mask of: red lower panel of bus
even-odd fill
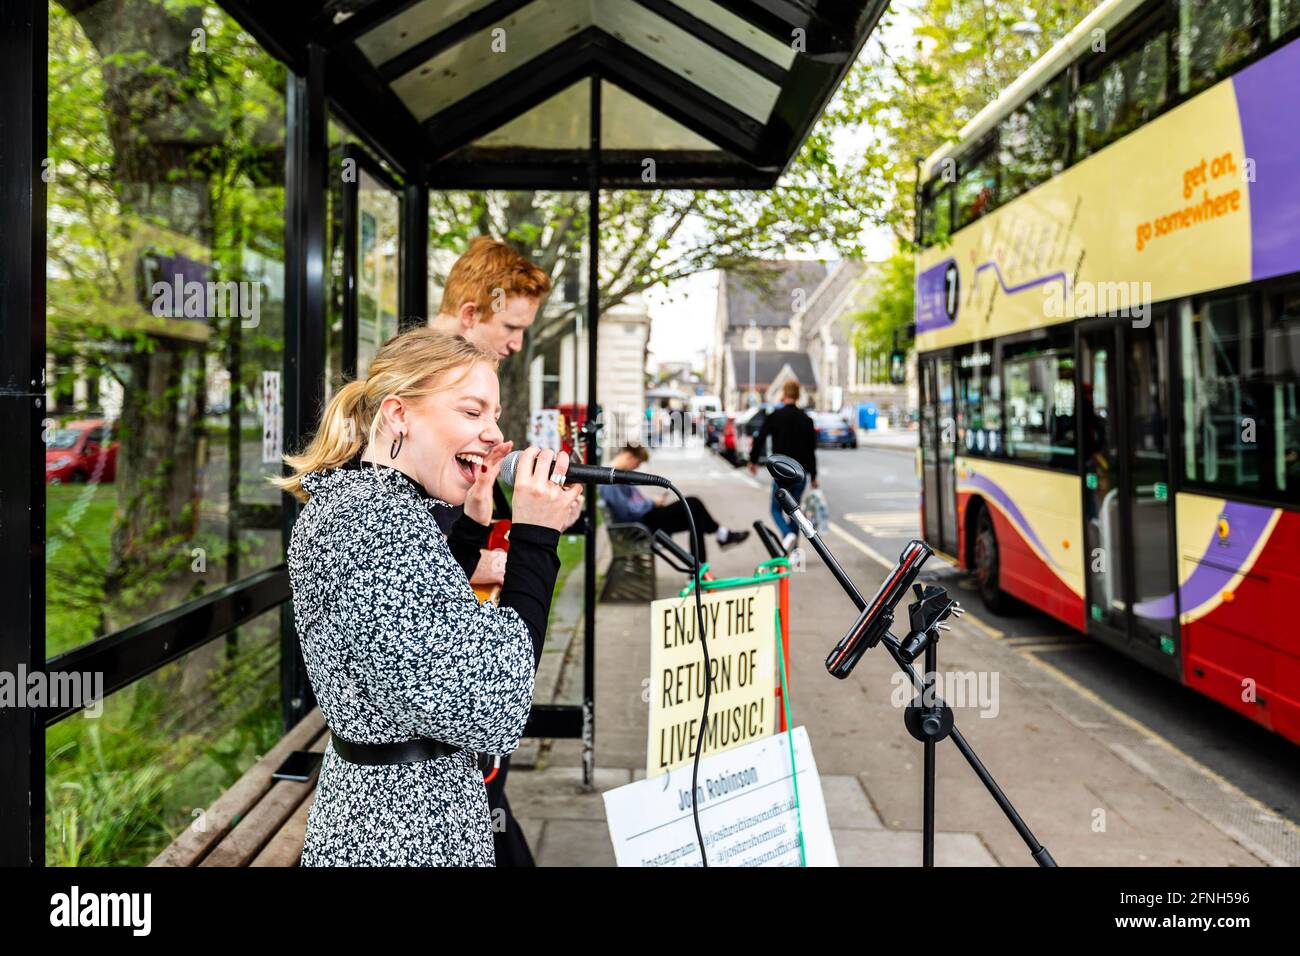
[[[1007,518],[1000,509],[979,498],[991,514],[997,539],[1000,565],[1000,586],[1004,591],[1042,610],[1077,630],[1084,630],[1084,604],[1082,598],[1073,592],[1032,548],[1014,523]],[[965,513],[973,496],[969,493],[958,492],[958,506],[959,550],[966,567],[965,555],[974,551],[967,546]]]
[[[1184,681],[1188,685],[1295,742],[1300,743],[1300,631],[1297,627],[1294,595],[1300,594],[1300,514],[1284,511],[1254,565],[1227,598],[1202,617],[1182,626]]]
[[[1300,743],[1300,624],[1293,595],[1300,594],[1300,514],[1283,511],[1261,553],[1234,590],[1209,612],[1180,628],[1184,683],[1296,743]],[[1079,631],[1086,632],[1084,601],[1064,584],[999,508],[980,500],[982,506],[989,508],[998,542],[1001,588]],[[973,495],[958,493],[959,554],[964,568],[972,566],[965,556],[974,552],[967,539],[965,516]]]

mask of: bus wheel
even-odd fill
[[[977,519],[974,547],[974,562],[979,594],[987,609],[994,613],[1005,613],[1009,608],[1009,599],[999,586],[999,548],[989,509],[985,506],[980,509]]]

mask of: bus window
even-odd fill
[[[1004,350],[1002,372],[1005,407],[1005,453],[1011,458],[1073,468],[1075,464],[1075,392],[1073,349],[1033,347],[1029,350],[1017,353],[1009,347]]]
[[[1294,287],[1262,296],[1262,314],[1255,295],[1236,294],[1183,304],[1182,329],[1185,475],[1191,481],[1281,501],[1300,502],[1300,318],[1300,289]]]
[[[1082,159],[1141,126],[1155,116],[1166,100],[1167,56],[1167,30],[1153,28],[1139,32],[1138,38],[1113,56],[1083,64],[1080,84],[1075,103],[1076,115],[1075,157]]]
[[[948,183],[935,180],[926,186],[922,214],[922,243],[927,247],[937,242],[945,242],[951,233],[951,210],[950,206],[952,193]]]
[[[991,346],[984,345],[960,355],[958,362],[957,436],[959,453],[970,455],[1002,455],[1000,380],[994,373]]]
[[[1001,176],[999,199],[1005,203],[1057,175],[1065,166],[1068,140],[1068,74],[1062,74],[1007,117],[999,129]]]
[[[1275,419],[1272,425],[1273,446],[1276,450],[1273,463],[1278,488],[1289,501],[1300,501],[1300,289],[1291,289],[1268,298],[1268,323],[1265,352],[1265,376],[1272,385],[1272,403]]]
[[[934,360],[927,357],[918,362],[919,377],[920,421],[919,446],[921,450],[924,512],[924,538],[932,544],[938,545],[941,540],[942,527],[939,491],[939,471],[937,459],[937,444],[936,413],[937,409]]]
[[[1254,54],[1263,45],[1265,18],[1257,0],[1216,0],[1212,4],[1201,0],[1179,0],[1179,92],[1185,94],[1200,90],[1227,76],[1238,62]]]
[[[961,161],[961,170],[956,187],[955,198],[957,218],[955,228],[960,229],[992,210],[997,204],[997,166],[991,151],[972,159]]]
[[[1195,309],[1188,307],[1183,312],[1183,342],[1186,382],[1184,393],[1184,419],[1193,442],[1185,457],[1188,479],[1252,490],[1260,487],[1258,424],[1261,409],[1252,385],[1261,375],[1260,336],[1248,293],[1200,301]]]

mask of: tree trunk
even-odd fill
[[[181,338],[151,336],[123,360],[129,371],[123,394],[117,478],[118,509],[106,582],[105,629],[110,629],[181,598],[194,589],[197,580],[188,574],[190,554],[187,544],[197,528],[197,450],[205,375],[203,346]],[[148,220],[191,240],[211,245],[211,191],[206,177],[192,159],[207,146],[201,117],[192,116],[189,104],[196,103],[189,53],[193,32],[202,26],[201,9],[192,8],[179,13],[167,6],[124,0],[69,0],[64,4],[103,59],[104,103],[114,154],[112,180],[122,212],[136,221]],[[149,67],[139,62],[140,52],[150,53]]]

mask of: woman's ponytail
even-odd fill
[[[273,484],[304,502],[310,497],[301,487],[301,477],[307,473],[339,467],[349,461],[361,448],[370,423],[362,418],[366,392],[366,381],[354,380],[344,385],[332,398],[324,411],[320,425],[309,445],[299,454],[286,454],[283,461],[293,469],[292,475],[272,479]]]

